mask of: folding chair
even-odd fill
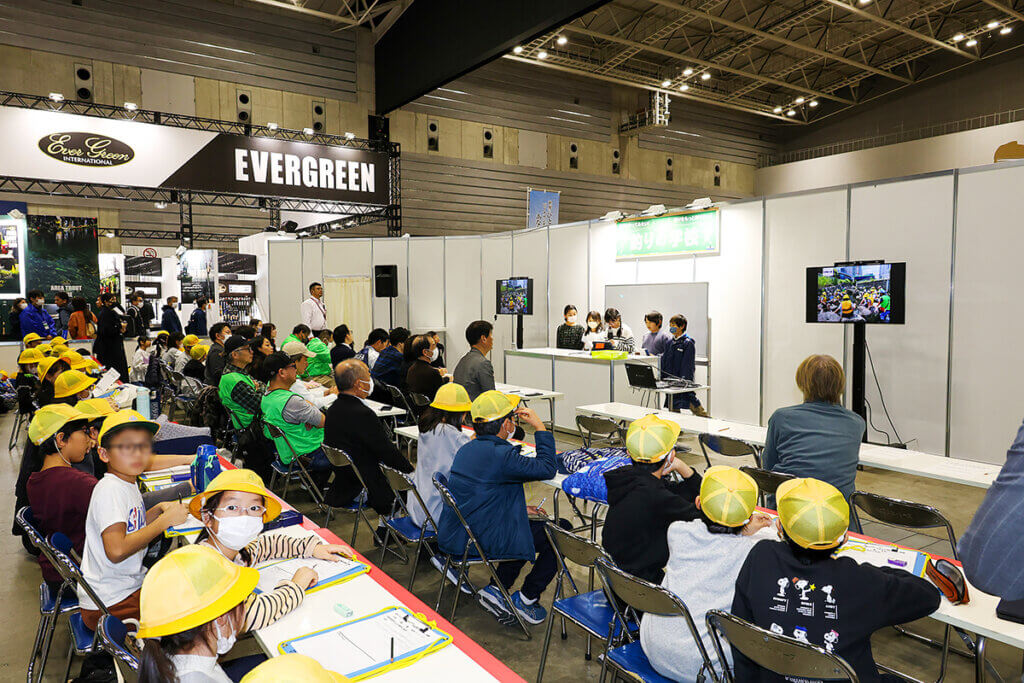
[[[857,529],[861,529],[861,520],[859,511],[863,511],[872,518],[883,524],[903,529],[912,530],[935,528],[944,528],[951,547],[953,560],[958,560],[957,541],[953,527],[946,517],[936,508],[922,504],[859,491],[855,491],[850,498],[850,507],[851,517]],[[893,626],[899,633],[930,646],[943,651],[937,683],[944,679],[949,651],[969,659],[975,659],[975,643],[967,633],[957,628],[957,633],[967,646],[968,651],[950,646],[951,625],[946,624],[942,641],[935,640],[908,630],[901,626]],[[903,675],[897,671],[879,664],[880,668],[890,673]]]
[[[707,433],[700,433],[697,439],[709,468],[711,464],[708,452],[709,450],[719,455],[727,457],[736,457],[753,456],[756,467],[761,468],[760,453],[758,448],[746,442],[733,438]]]
[[[174,390],[169,412],[168,419],[173,419],[175,409],[179,408],[187,415],[189,410],[195,399],[195,395],[185,394],[187,384],[186,382],[187,378],[180,372],[169,370],[171,380]]]
[[[720,679],[686,605],[678,596],[664,588],[634,576],[618,568],[604,558],[597,558],[595,563],[619,626],[640,620],[634,618],[638,612],[663,616],[682,617],[690,631],[693,642],[701,656],[703,663],[698,675],[698,680],[707,680],[717,683]],[[643,651],[640,643],[627,629],[622,631],[627,644],[605,649],[600,680],[604,683],[608,669],[631,680],[657,683],[670,680],[655,672]],[[612,643],[614,633],[610,626],[607,643]],[[615,598],[628,606],[623,610]]]
[[[352,539],[350,545],[354,547],[356,542],[359,520],[363,520],[373,535],[374,529],[365,513],[366,507],[366,486],[360,473],[347,453],[339,449],[323,444],[322,448],[328,460],[335,469],[347,467],[351,467],[362,487],[362,493],[357,496],[354,502],[344,506],[336,507],[324,502],[326,509],[326,517],[324,527],[328,526],[333,511],[337,510],[354,514]]]
[[[97,636],[99,647],[113,658],[114,663],[120,681],[124,683],[137,683],[139,664],[141,654],[137,649],[125,626],[117,617],[107,615],[101,618],[98,623]]]
[[[279,475],[284,477],[284,489],[282,493],[282,498],[286,498],[289,484],[293,479],[297,479],[300,486],[306,490],[319,510],[329,510],[324,498],[324,494],[310,473],[301,461],[300,456],[295,450],[287,436],[278,426],[265,421],[266,431],[277,447],[277,439],[281,440],[292,456],[289,463],[285,465],[281,459],[279,449],[277,455],[272,464],[273,473],[271,480],[271,490],[276,485]]]
[[[541,682],[545,668],[553,624],[556,616],[561,618],[561,636],[563,640],[567,638],[565,625],[568,620],[587,634],[586,660],[591,660],[591,638],[606,639],[610,636],[615,639],[621,635],[621,625],[603,590],[594,590],[584,593],[580,592],[568,568],[567,561],[589,569],[593,568],[598,557],[612,562],[602,547],[562,528],[550,520],[546,526],[546,532],[556,555],[559,569],[555,578],[556,586],[554,598],[548,617],[537,679],[537,683]],[[565,581],[571,587],[572,595],[564,597]],[[629,626],[634,629],[639,627],[634,623]],[[610,646],[606,643],[605,650]]]
[[[8,447],[9,451],[13,451],[18,444],[18,437],[23,427],[27,428],[27,426],[31,420],[35,410],[32,394],[30,386],[24,385],[17,388],[18,404],[18,412],[15,419],[9,439]]]
[[[45,580],[41,581],[39,589],[40,607],[40,619],[27,670],[27,683],[42,681],[54,632],[60,615],[78,611],[78,600],[73,586],[63,582],[55,594]],[[15,514],[15,521],[21,527],[29,541],[50,561],[51,552],[46,541],[35,526],[34,518],[30,507],[23,507]],[[38,674],[34,676],[37,660],[39,665]]]
[[[467,536],[461,559],[455,562],[453,556],[445,553],[446,558],[442,574],[435,611],[439,611],[449,569],[458,563],[458,579],[449,621],[453,623],[463,581],[468,579],[468,571],[472,565],[485,565],[488,570],[514,620],[524,632],[528,641],[533,637],[526,623],[513,606],[511,597],[499,578],[495,567],[502,562],[517,561],[509,559],[489,559],[461,511],[447,484],[447,477],[439,473],[434,473],[432,480],[444,503],[457,518]]]
[[[612,446],[620,446],[625,444],[624,434],[620,425],[612,420],[600,417],[576,415],[576,425],[584,448],[592,448],[596,443]]]
[[[844,659],[827,651],[823,648],[763,629],[731,614],[718,610],[708,610],[705,619],[716,653],[725,670],[724,683],[739,683],[727,666],[720,638],[724,638],[732,647],[757,665],[781,676],[804,679],[842,680],[859,683],[857,673]]]
[[[432,402],[432,399],[423,394],[410,392],[409,399],[415,411],[414,414],[418,416],[422,414],[423,410]]]
[[[757,484],[759,489],[759,502],[764,507],[771,507],[768,503],[769,497],[774,497],[777,489],[783,482],[795,478],[795,475],[761,469],[757,467],[741,466],[739,469],[753,478]]]
[[[65,583],[82,588],[105,616],[109,616],[108,609],[85,579],[82,573],[70,539],[62,533],[55,533],[51,537],[48,544],[52,553],[54,566],[60,574]],[[68,680],[74,656],[82,657],[95,653],[97,645],[96,635],[84,624],[80,610],[70,614],[69,621],[70,640],[64,677],[59,680]]]
[[[416,542],[416,549],[412,564],[412,572],[407,588],[411,591],[415,580],[419,560],[425,540],[437,539],[437,526],[410,476],[381,463],[380,466],[395,496],[390,515],[379,517],[386,528],[378,566],[382,568],[385,560],[389,542],[393,536],[404,545]],[[406,502],[400,494],[411,491],[426,517],[423,527],[417,526],[413,520]],[[399,546],[402,561],[408,564],[409,558],[403,547]]]
[[[400,408],[406,411],[406,415],[396,419],[396,423],[400,422],[405,425],[414,423],[416,414],[413,410],[411,404],[404,394],[398,387],[381,382],[380,384],[388,391],[391,397],[393,406]]]

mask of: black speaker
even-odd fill
[[[393,298],[398,296],[397,265],[375,265],[374,270],[375,296],[379,298]]]
[[[389,119],[384,116],[371,115],[368,115],[368,136],[370,140],[387,142],[390,140],[389,127]]]

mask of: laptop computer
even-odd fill
[[[679,379],[661,380],[656,377],[653,365],[646,363],[626,363],[625,368],[629,384],[633,388],[651,390],[661,389],[684,388],[697,385],[689,380]]]

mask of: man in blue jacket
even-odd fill
[[[179,332],[183,332],[181,322],[176,310],[178,298],[174,296],[169,296],[166,303],[162,308],[161,325],[161,329],[170,333]]]
[[[544,510],[526,506],[523,483],[548,480],[555,476],[557,459],[554,438],[531,408],[518,408],[520,398],[492,390],[482,393],[472,403],[471,412],[476,438],[457,450],[449,476],[449,487],[466,520],[489,559],[510,559],[515,561],[500,563],[496,572],[504,590],[509,591],[528,560],[534,563],[520,590],[511,595],[511,607],[493,581],[478,593],[479,604],[504,624],[514,624],[512,608],[528,623],[541,624],[547,612],[537,601],[557,571],[556,558],[544,531],[545,521],[530,519],[529,515],[545,515]],[[442,513],[439,524],[439,544],[442,551],[460,558],[466,549],[467,536],[457,517],[446,507]],[[536,457],[522,456],[521,446],[506,441],[516,428],[517,417],[535,429]],[[568,522],[559,519],[559,524],[568,529]]]
[[[693,381],[695,373],[695,341],[686,334],[687,324],[686,318],[680,314],[671,316],[669,331],[673,338],[661,358],[661,371],[665,377],[686,379]],[[670,409],[677,412],[684,408],[689,408],[694,415],[704,417],[708,416],[694,392],[669,395]]]
[[[19,319],[22,335],[27,335],[34,332],[47,339],[54,337],[58,335],[52,316],[44,310],[45,299],[42,291],[37,289],[27,292],[28,304],[19,314]]]

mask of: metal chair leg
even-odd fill
[[[421,531],[420,537],[417,543],[415,555],[413,559],[412,572],[407,588],[411,592],[413,587],[418,568],[418,564],[423,546],[424,543],[423,538],[423,532]]]
[[[447,573],[451,565],[451,556],[446,554],[445,561],[442,571],[442,575],[437,600],[435,606],[435,612],[439,612],[444,589],[447,578]]]
[[[555,613],[553,606],[548,612],[547,621],[537,677],[537,683],[541,683],[544,671],[549,648]],[[564,627],[564,618],[563,620],[563,629]]]
[[[72,642],[69,644],[65,672],[62,681],[68,681],[70,678],[70,674],[74,653],[74,633],[69,633]]]

